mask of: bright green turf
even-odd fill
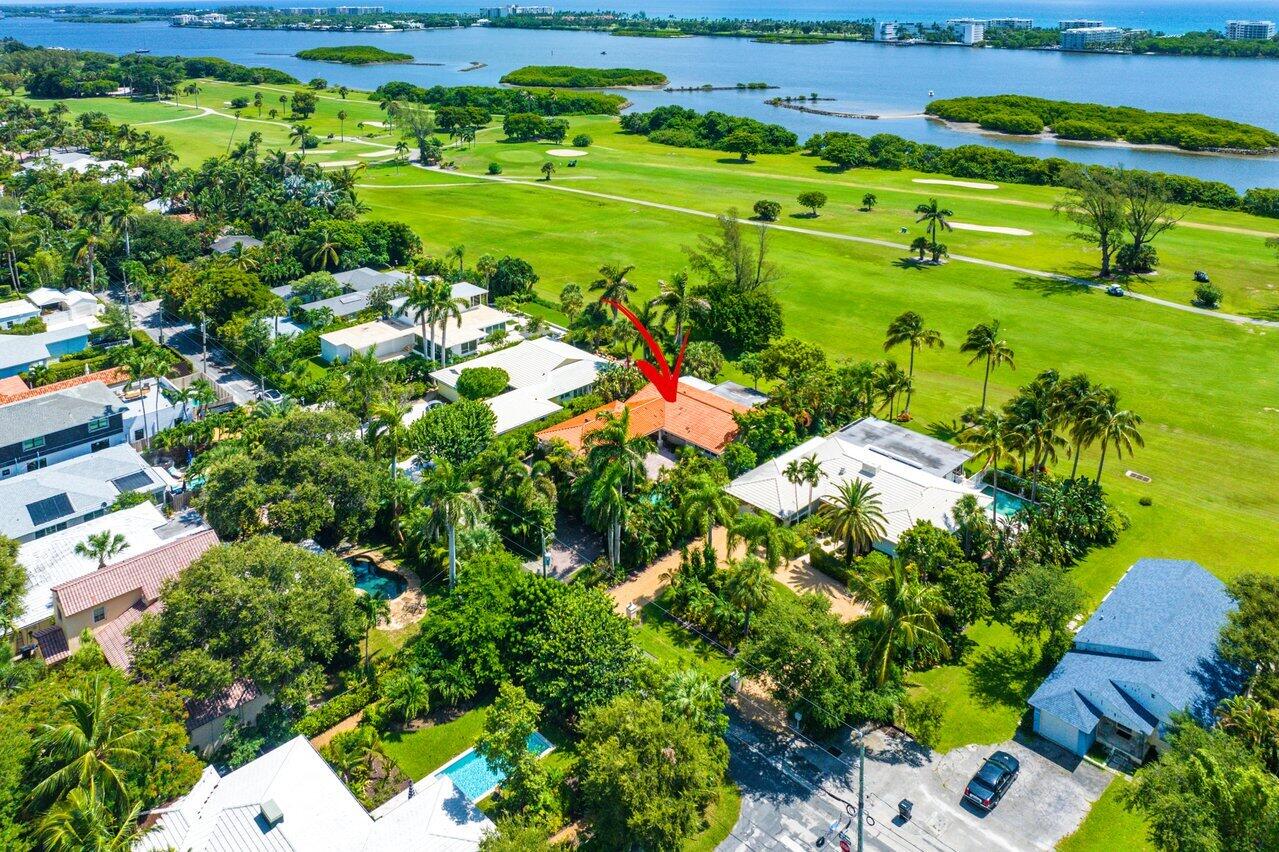
[[[736,784],[728,781],[720,786],[717,800],[711,803],[706,812],[707,827],[686,841],[683,846],[684,852],[713,852],[729,835],[739,818],[741,806],[741,794]]]
[[[732,660],[708,642],[686,631],[652,603],[642,608],[640,625],[635,632],[636,642],[642,650],[662,663],[677,668],[697,667],[714,679],[720,679],[735,667]]]
[[[1155,847],[1147,839],[1145,822],[1140,816],[1125,809],[1119,802],[1119,794],[1130,783],[1122,778],[1116,778],[1106,789],[1077,830],[1058,844],[1059,852],[1090,852],[1104,850],[1123,850],[1127,852],[1153,852]]]
[[[489,709],[487,705],[470,711],[450,722],[431,726],[409,733],[401,734],[392,732],[383,734],[382,739],[386,752],[411,779],[419,780],[474,745],[482,733],[485,720]]]

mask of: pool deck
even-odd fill
[[[395,562],[387,558],[380,550],[375,549],[357,550],[344,555],[348,557],[363,557],[369,559],[381,570],[396,574],[406,581],[406,589],[402,594],[388,602],[389,608],[389,620],[378,629],[389,631],[402,629],[421,620],[426,611],[426,599],[422,592],[420,580],[413,571],[401,570]]]

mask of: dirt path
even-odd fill
[[[822,594],[830,601],[832,613],[845,623],[849,623],[861,617],[865,612],[865,608],[856,603],[847,592],[842,584],[811,566],[808,556],[804,556],[778,569],[774,577],[781,583],[799,594],[814,592]]]
[[[344,732],[354,730],[362,720],[365,711],[362,709],[355,714],[341,721],[331,728],[318,735],[310,740],[311,745],[318,750],[326,745],[337,735]]]
[[[633,603],[641,608],[658,596],[667,584],[662,576],[678,567],[680,559],[680,551],[676,550],[667,554],[648,567],[625,582],[609,590],[608,594],[614,599],[617,611],[625,616],[628,605]],[[726,551],[726,530],[722,527],[716,527],[712,533],[712,540],[718,554],[722,560]],[[699,537],[690,543],[689,547],[700,547],[705,539]]]

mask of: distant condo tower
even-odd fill
[[[1074,29],[1099,28],[1103,27],[1104,22],[1100,20],[1084,19],[1065,19],[1058,22],[1058,28],[1063,31]]]
[[[1228,40],[1271,40],[1276,34],[1276,25],[1274,21],[1264,20],[1245,21],[1241,20],[1232,20],[1227,22],[1225,35]]]

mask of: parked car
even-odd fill
[[[1194,280],[1198,283],[1210,283],[1210,279],[1207,273],[1201,270],[1196,270],[1194,273]]]
[[[1106,289],[1106,294],[1113,296],[1121,297],[1125,295],[1125,290],[1120,284],[1111,284]]]
[[[275,389],[266,389],[257,393],[257,399],[274,404],[281,404],[284,400],[284,395],[279,391]]]
[[[965,788],[963,797],[974,805],[988,811],[993,809],[1013,783],[1019,771],[1019,761],[1009,753],[1002,751],[995,751],[984,763]]]

